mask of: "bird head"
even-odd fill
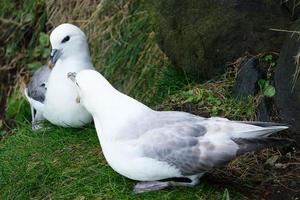
[[[82,31],[76,26],[71,24],[65,23],[64,23],[55,28],[52,32],[50,36],[50,41],[52,49],[51,52],[50,57],[50,61],[52,66],[60,59],[65,59],[71,57],[76,57],[81,56],[86,53],[89,55],[87,40],[85,35],[83,31]]]

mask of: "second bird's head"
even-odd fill
[[[50,35],[50,41],[52,49],[51,51],[50,58],[51,64],[53,65],[60,59],[65,59],[69,57],[78,57],[82,55],[83,54],[89,54],[86,36],[85,36],[84,32],[80,30],[81,29],[76,26],[71,24],[65,23],[64,23],[55,28]]]
[[[118,98],[119,92],[113,88],[113,87],[100,73],[95,70],[92,70],[89,69],[85,70],[81,70],[81,71],[77,73],[73,72],[68,72],[67,77],[75,84],[78,96],[80,97],[80,103],[92,114],[94,113],[95,109],[99,104],[106,105],[110,104],[110,102],[116,101],[120,100]]]

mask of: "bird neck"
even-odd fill
[[[91,58],[89,53],[79,53],[81,54],[76,54],[70,55],[66,58],[62,57],[59,61],[65,64],[67,63],[71,63],[84,66],[85,69],[87,65],[92,66]],[[68,67],[70,68],[69,65]]]
[[[122,132],[122,128],[126,126],[130,121],[135,121],[141,117],[150,113],[154,111],[150,108],[134,99],[120,92],[115,89],[110,85],[107,90],[103,89],[95,98],[86,98],[87,102],[83,102],[88,111],[92,114],[96,126],[99,132],[103,134],[101,137],[112,138],[118,137],[121,134],[127,134]]]

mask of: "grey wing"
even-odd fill
[[[148,131],[149,131],[153,129],[164,127],[162,126],[172,125],[176,123],[180,123],[182,124],[187,122],[192,123],[200,121],[205,119],[207,118],[200,117],[189,113],[178,111],[154,111],[154,112],[136,119],[135,120],[130,122],[127,127],[123,127],[124,130],[126,130],[130,131],[130,134],[125,134],[121,136],[121,138],[126,139],[134,139],[139,137]],[[133,123],[135,127],[139,127],[132,131],[132,125]]]
[[[28,96],[33,99],[42,103],[43,103],[45,99],[45,95],[47,88],[46,89],[46,84],[49,78],[51,71],[48,66],[49,65],[44,65],[41,67],[35,72],[27,86],[27,88]]]
[[[148,131],[147,133],[140,138],[140,143],[143,154],[147,157],[166,162],[171,165],[179,169],[183,175],[192,175],[204,172],[216,167],[222,166],[226,164],[236,156],[237,146],[233,144],[216,146],[213,142],[209,141],[206,136],[207,132],[206,128],[199,124],[186,122],[184,123],[177,123]]]

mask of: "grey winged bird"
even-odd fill
[[[50,41],[52,49],[50,58],[54,66],[50,72],[43,68],[34,75],[32,80],[25,92],[30,103],[33,109],[33,128],[36,129],[36,121],[43,118],[58,126],[69,127],[80,127],[92,122],[92,117],[80,103],[76,99],[77,94],[76,92],[76,88],[67,77],[68,72],[78,72],[85,69],[94,69],[91,61],[86,37],[83,31],[78,27],[71,24],[66,23],[60,25],[53,30],[50,35]],[[43,85],[44,76],[47,73],[47,82]],[[34,110],[38,111],[34,115]]]
[[[155,111],[138,101],[118,91],[98,72],[91,70],[83,70],[77,74],[72,72],[67,75],[75,83],[81,103],[92,115],[104,156],[111,167],[121,175],[134,180],[141,181],[133,188],[136,193],[161,189],[172,185],[193,186],[199,182],[199,178],[206,172],[214,168],[223,166],[238,156],[250,151],[259,150],[268,147],[285,145],[289,144],[290,140],[268,137],[272,134],[288,128],[286,125],[266,122],[248,122],[232,121],[221,117],[205,118],[183,112],[167,111]]]

